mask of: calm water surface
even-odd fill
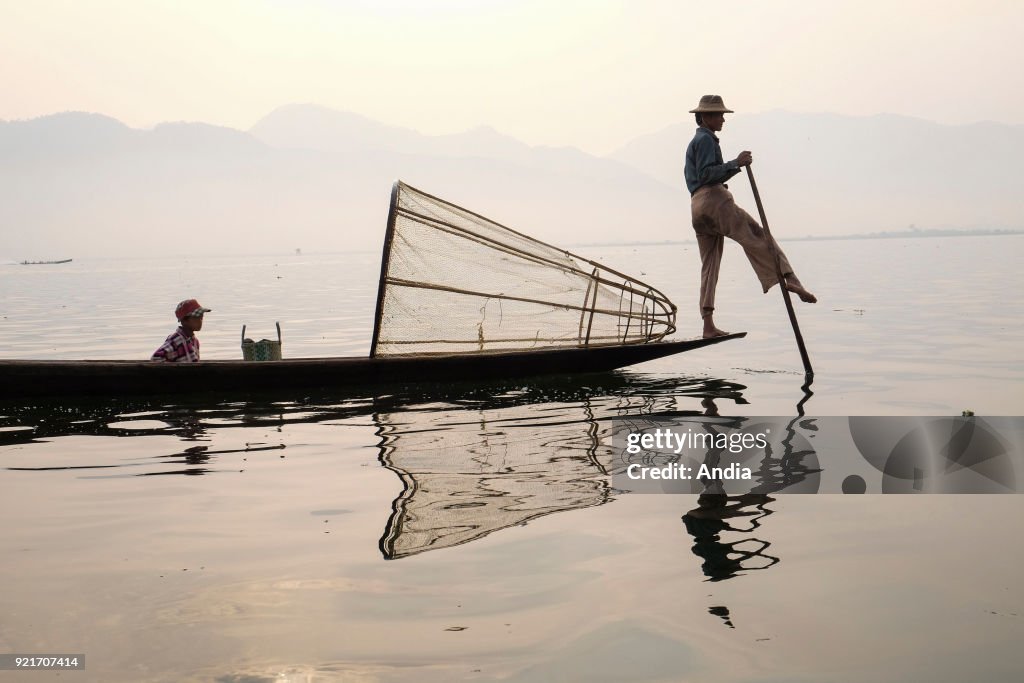
[[[1018,680],[1024,670],[1024,590],[1018,581],[1024,557],[1024,507],[1019,496],[779,496],[735,501],[725,516],[700,514],[695,496],[621,496],[608,486],[611,419],[644,415],[794,415],[799,401],[808,415],[1021,415],[1024,372],[1020,349],[1022,311],[1021,237],[795,242],[788,254],[822,303],[797,309],[817,375],[808,400],[780,295],[762,295],[738,248],[727,250],[717,322],[749,337],[611,374],[534,381],[402,387],[339,394],[328,388],[306,392],[83,401],[18,401],[16,387],[5,387],[0,418],[0,652],[77,652],[87,654],[86,672],[0,673],[0,680],[193,681],[791,681]],[[368,349],[379,264],[375,253],[271,257],[82,261],[60,266],[0,266],[0,356],[8,358],[145,358],[173,328],[172,306],[189,295],[213,309],[201,334],[204,358],[239,358],[239,333],[268,338],[280,320],[288,357],[362,354]],[[660,288],[679,305],[683,337],[697,332],[695,248],[680,245],[578,249]]]

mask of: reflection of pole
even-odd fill
[[[814,395],[810,388],[813,381],[813,375],[805,375],[805,383],[800,387],[804,394],[801,400],[797,403],[796,408],[798,416],[802,418],[805,414],[804,409],[804,404]]]
[[[805,439],[804,443],[809,449],[795,450],[794,441],[797,434],[797,422],[804,430],[817,431],[814,418],[804,419],[802,405],[798,405],[799,415],[788,422],[783,429],[785,434],[780,442],[782,453],[776,458],[770,441],[766,444],[763,457],[756,473],[759,484],[751,489],[752,493],[760,493],[764,494],[783,490],[806,481],[810,482],[809,477],[821,472],[821,469],[813,466],[818,464],[813,449]],[[810,397],[809,382],[804,385],[805,396],[801,403]],[[810,467],[804,461],[808,458],[812,458]],[[816,484],[813,492],[817,491]]]

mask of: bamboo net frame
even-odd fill
[[[398,181],[393,188],[383,255],[371,356],[485,352],[651,343],[675,332],[676,306],[654,287],[610,268],[540,241]]]

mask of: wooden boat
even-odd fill
[[[544,243],[397,181],[392,191],[370,356],[292,359],[257,362],[238,360],[211,360],[194,363],[156,363],[145,360],[0,360],[0,383],[19,396],[99,394],[112,395],[264,390],[279,387],[336,387],[399,383],[509,378],[606,371],[742,337],[745,332],[709,339],[665,340],[675,329],[676,306],[653,287],[598,263]]]
[[[46,265],[59,264],[70,263],[74,259],[62,259],[64,260],[34,261],[30,261],[26,260],[19,263],[22,265]]]
[[[207,391],[240,391],[275,388],[368,386],[377,384],[510,378],[554,374],[574,374],[606,371],[743,337],[745,332],[723,337],[620,346],[566,348],[529,351],[423,355],[378,358],[362,357],[310,358],[262,362],[235,360],[213,360],[194,363],[157,363],[141,360],[0,360],[0,385],[11,388],[16,396],[176,393],[197,393]]]

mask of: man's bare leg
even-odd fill
[[[716,327],[713,321],[713,311],[709,309],[704,309],[702,317],[704,322],[703,329],[703,338],[711,338],[728,335],[729,333]]]
[[[808,303],[817,303],[817,297],[812,293],[806,289],[795,275],[791,273],[785,276],[786,287],[788,291],[797,294],[802,301]]]

